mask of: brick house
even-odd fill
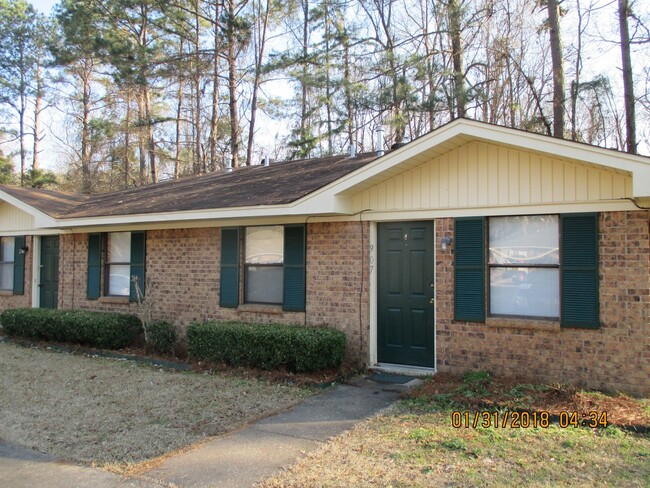
[[[365,365],[415,372],[486,370],[538,380],[578,383],[585,386],[641,394],[650,394],[650,159],[461,118],[385,155],[340,156],[248,167],[92,197],[0,186],[0,308],[29,306],[124,311],[133,307],[135,275],[153,302],[156,316],[184,327],[195,320],[228,319],[338,327],[348,335],[348,357]]]

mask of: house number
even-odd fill
[[[374,255],[374,245],[370,244],[368,254],[369,252],[369,268],[370,274],[372,274],[374,269],[375,260]]]

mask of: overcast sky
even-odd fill
[[[45,14],[49,14],[52,8],[59,0],[28,0],[36,9]]]

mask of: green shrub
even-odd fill
[[[147,338],[145,346],[146,351],[164,354],[170,354],[174,352],[173,347],[177,338],[177,333],[174,325],[165,321],[156,321],[147,325]]]
[[[136,316],[116,313],[72,310],[36,309],[10,309],[0,313],[0,320],[5,334],[10,335],[40,340],[77,343],[112,349],[119,349],[131,344],[137,335],[142,329],[141,321]]]
[[[345,351],[345,335],[341,332],[333,329],[277,324],[254,324],[234,322],[209,322],[191,324],[187,331],[188,354],[195,359],[216,362],[224,362],[237,366],[251,366],[266,369],[277,369],[282,367],[296,371],[314,371],[338,366],[342,363]]]

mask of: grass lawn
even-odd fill
[[[243,426],[258,419],[289,408],[313,393],[309,389],[289,385],[225,375],[170,370],[123,360],[107,359],[81,354],[61,353],[0,342],[0,440],[31,448],[63,460],[98,465],[120,472],[134,468],[135,464],[149,461],[214,436]]]
[[[560,385],[528,385],[510,381],[497,381],[485,373],[473,373],[462,378],[443,375],[428,381],[389,412],[360,424],[354,430],[333,440],[295,466],[263,483],[264,487],[293,486],[529,486],[538,487],[569,486],[611,486],[650,487],[650,434],[629,432],[623,425],[650,426],[650,401],[586,392]],[[549,412],[549,424],[537,417],[538,427],[532,427],[532,417],[528,417],[528,427],[517,427],[511,416],[503,427],[504,414],[515,410]],[[608,427],[589,428],[580,424],[590,422],[589,411],[599,412],[595,422],[603,421],[602,411],[607,411]],[[499,427],[494,426],[495,412],[499,415]],[[487,410],[490,423],[480,414]],[[476,412],[479,413],[477,425],[473,425]],[[587,417],[581,417],[585,408]]]

